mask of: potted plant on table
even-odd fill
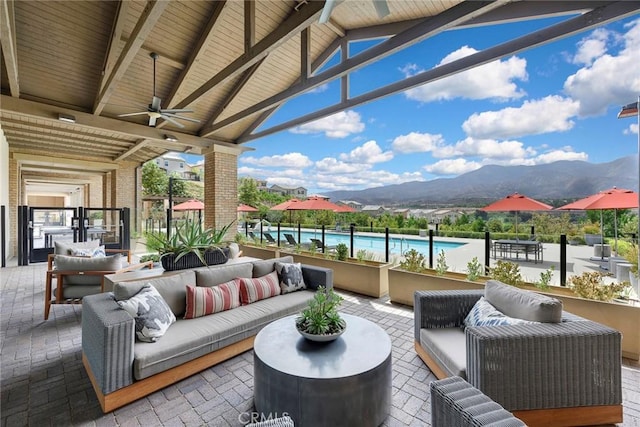
[[[332,341],[338,338],[346,329],[346,323],[337,310],[344,298],[335,293],[333,289],[326,289],[323,287],[319,287],[312,300],[309,301],[307,308],[302,311],[295,321],[298,332],[307,339],[320,342]]]
[[[193,221],[186,221],[176,227],[175,232],[169,237],[165,234],[150,234],[149,238],[153,240],[153,245],[157,248],[163,268],[168,271],[206,266],[225,263],[228,259],[229,249],[224,243],[224,239],[233,222],[219,229],[202,228],[199,222]]]

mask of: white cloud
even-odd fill
[[[394,156],[392,151],[387,151],[383,152],[376,142],[377,141],[371,140],[347,153],[340,154],[340,159],[347,162],[356,163],[361,163],[370,164],[390,161]]]
[[[461,158],[451,159],[441,160],[433,164],[424,166],[424,170],[435,175],[458,175],[478,169],[483,165],[479,162],[471,161]]]
[[[350,111],[343,111],[291,129],[290,132],[298,134],[307,134],[324,133],[327,138],[344,138],[352,134],[361,132],[365,129],[365,125],[361,120],[361,116],[357,112],[349,110]]]
[[[626,135],[631,134],[638,134],[639,130],[639,126],[636,122],[635,124],[631,124],[628,129],[626,129],[622,132]]]
[[[511,107],[496,111],[488,111],[471,115],[462,125],[464,131],[470,136],[477,138],[508,138],[553,132],[567,131],[573,127],[575,123],[570,119],[577,114],[580,103],[555,95],[543,98],[539,100],[525,101],[520,108]]]
[[[348,163],[333,158],[328,157],[314,163],[316,169],[319,173],[334,174],[350,174],[362,171],[364,169],[368,169],[372,166],[370,164],[366,164]]]
[[[422,102],[426,102],[438,100],[448,100],[456,98],[479,99],[497,98],[503,100],[514,99],[522,97],[526,94],[516,86],[515,80],[526,81],[528,77],[526,70],[527,60],[514,56],[502,61],[498,60],[474,68],[406,91],[405,96],[410,99]],[[473,54],[479,51],[467,46],[463,47],[447,55],[438,65],[446,64]],[[410,64],[400,70],[408,77],[422,72],[416,64]]]
[[[535,150],[529,146],[525,148],[523,143],[518,141],[499,141],[491,139],[476,139],[469,137],[453,145],[446,146],[434,151],[433,156],[439,158],[447,158],[459,156],[466,157],[481,157],[493,159],[508,159],[528,157],[536,154]]]
[[[392,143],[393,152],[405,153],[428,152],[433,151],[444,144],[444,140],[441,134],[436,134],[422,133],[416,132],[412,132],[406,135],[401,135],[395,138]]]
[[[323,93],[329,89],[329,85],[330,84],[326,83],[315,88],[310,90],[307,92],[305,93],[312,94]]]
[[[545,164],[563,160],[575,160],[588,161],[588,154],[584,152],[577,152],[561,150],[553,150],[546,153],[541,154],[534,159],[535,164]]]
[[[596,59],[600,57],[606,53],[606,46],[610,33],[604,29],[597,29],[591,33],[588,37],[583,38],[578,44],[578,49],[572,60],[573,64],[585,65],[589,65]]]
[[[588,66],[581,69],[566,79],[564,86],[565,92],[580,103],[580,116],[591,116],[605,113],[609,105],[623,105],[637,98],[637,94],[640,93],[640,74],[637,69],[640,62],[640,19],[626,25],[627,33],[619,37],[622,41],[622,47],[617,55],[604,52]]]
[[[240,157],[240,162],[265,167],[290,167],[303,168],[313,165],[312,161],[307,156],[297,152],[281,155],[265,156],[260,158],[252,157]]]

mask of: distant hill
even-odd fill
[[[614,187],[638,190],[638,160],[636,156],[627,156],[611,162],[598,164],[580,161],[560,161],[548,164],[532,166],[505,166],[489,165],[454,178],[425,181],[416,181],[356,191],[338,191],[323,193],[333,201],[344,200],[353,200],[366,205],[405,206],[410,207],[428,207],[452,205],[459,206],[482,206],[515,192],[543,201],[561,203],[565,201],[586,196],[602,190]]]

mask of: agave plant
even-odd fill
[[[170,254],[176,255],[176,261],[191,253],[195,254],[202,263],[206,265],[204,253],[209,250],[219,250],[225,236],[233,223],[226,225],[219,229],[203,228],[199,222],[195,221],[186,221],[176,226],[175,232],[168,237],[166,234],[151,234],[147,236],[152,240],[153,246],[157,247],[159,253],[161,258]]]

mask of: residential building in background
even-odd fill
[[[162,156],[158,157],[154,160],[156,164],[168,174],[176,173],[181,178],[194,181],[200,181],[204,171],[204,161],[200,161],[194,165],[189,165],[184,158],[182,158],[179,154],[170,152]]]

